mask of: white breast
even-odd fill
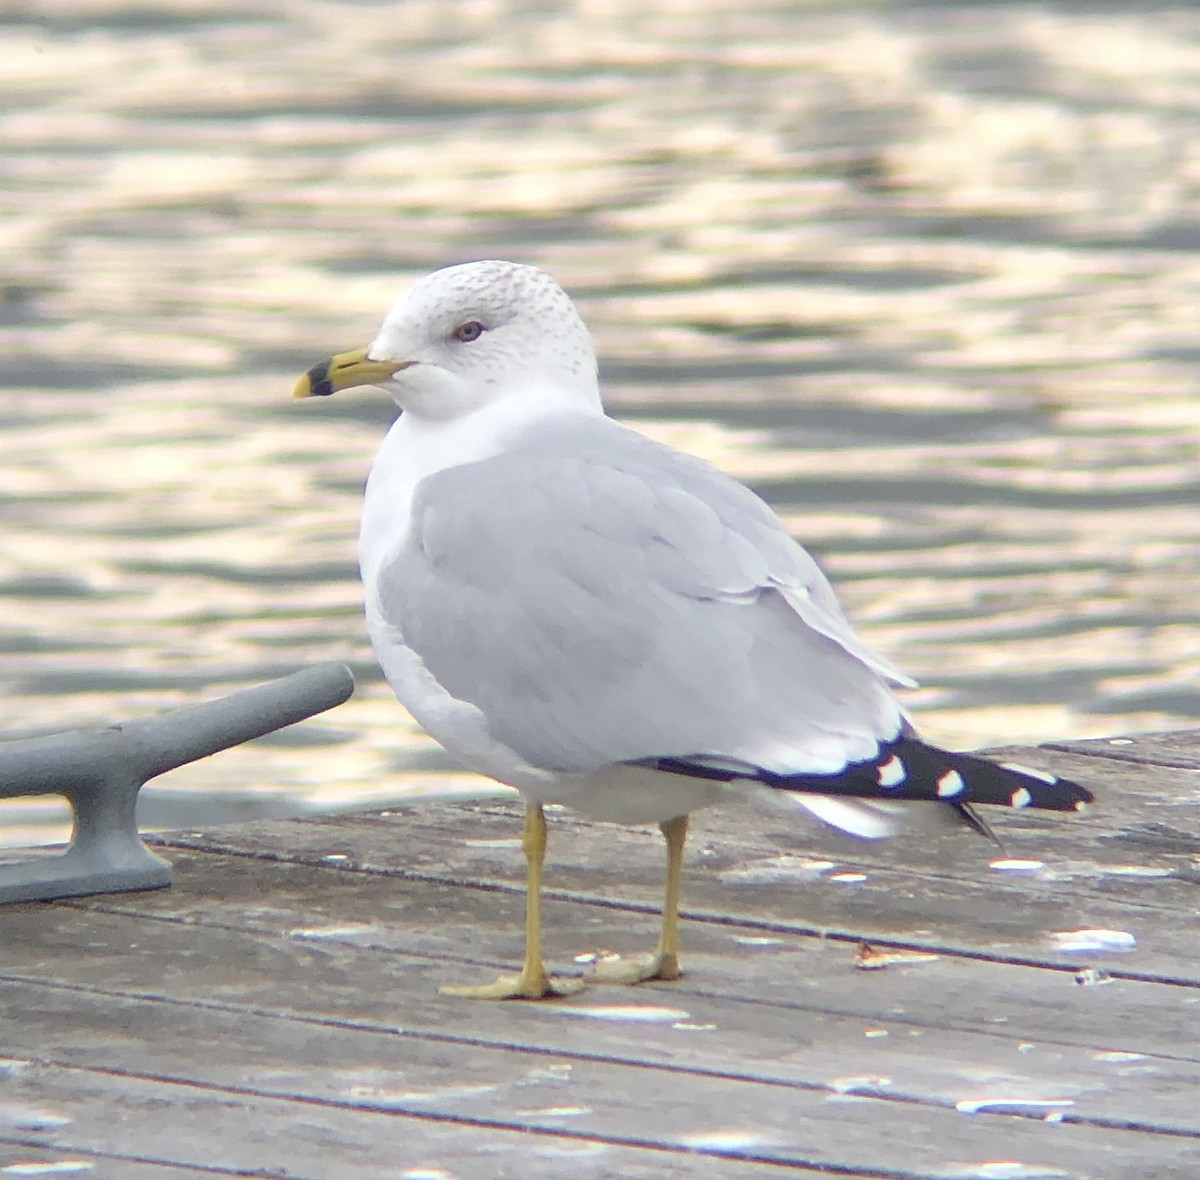
[[[403,545],[410,527],[414,497],[421,480],[447,467],[488,458],[500,451],[504,421],[489,422],[486,411],[469,419],[432,422],[403,414],[387,434],[368,479],[360,531],[359,560],[365,596],[367,626],[376,657],[392,690],[418,723],[454,757],[473,770],[518,788],[543,789],[560,776],[534,767],[491,736],[482,713],[474,706],[449,695],[404,641],[403,620],[385,620],[379,607],[380,584]]]

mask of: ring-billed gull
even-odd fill
[[[598,974],[613,983],[679,977],[677,919],[681,862],[689,812],[740,791],[785,797],[837,827],[866,836],[887,835],[898,800],[986,829],[970,803],[1072,810],[1093,798],[1086,789],[1038,770],[941,750],[919,741],[888,686],[911,683],[855,637],[824,575],[762,499],[709,464],[648,439],[604,416],[591,337],[569,298],[546,272],[524,265],[489,260],[441,269],[424,278],[394,305],[371,345],[315,365],[298,383],[295,396],[327,395],[355,385],[379,385],[403,410],[381,447],[367,485],[359,543],[369,634],[387,681],[421,726],[467,767],[518,788],[526,803],[524,844],[528,873],[526,948],[522,971],[485,986],[442,989],[457,996],[537,998],[575,989],[577,981],[549,979],[541,956],[539,894],[546,839],[543,804],[559,802],[600,820],[660,824],[668,846],[668,867],[661,936],[654,955]]]

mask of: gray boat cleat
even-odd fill
[[[0,864],[0,903],[157,888],[171,884],[171,866],[142,843],[135,817],[138,792],[147,781],[167,771],[311,717],[347,700],[355,688],[351,672],[343,664],[327,663],[213,701],[95,731],[74,731],[0,744],[0,798],[53,795],[66,797],[74,814],[73,834],[65,852],[55,855],[35,855],[14,863]]]

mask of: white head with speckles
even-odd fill
[[[390,310],[364,357],[370,366],[396,366],[389,376],[373,378],[409,415],[434,420],[453,419],[501,400],[532,397],[590,408],[599,407],[596,364],[590,336],[569,297],[548,274],[534,267],[501,261],[482,261],[440,269],[419,280]]]

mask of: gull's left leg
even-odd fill
[[[443,985],[439,990],[442,994],[463,998],[498,999],[537,999],[571,994],[582,989],[582,981],[575,979],[552,979],[545,972],[541,949],[541,923],[540,900],[542,874],[547,840],[547,832],[543,809],[540,805],[531,804],[527,806],[522,844],[527,863],[526,933],[524,961],[521,972],[516,975],[503,975],[490,985]]]
[[[615,960],[610,963],[602,961],[596,965],[594,977],[600,983],[631,984],[655,979],[670,981],[679,979],[682,973],[679,963],[678,916],[683,855],[688,828],[688,817],[684,815],[663,822],[660,826],[667,844],[667,875],[660,936],[655,952],[650,955],[629,961]]]

